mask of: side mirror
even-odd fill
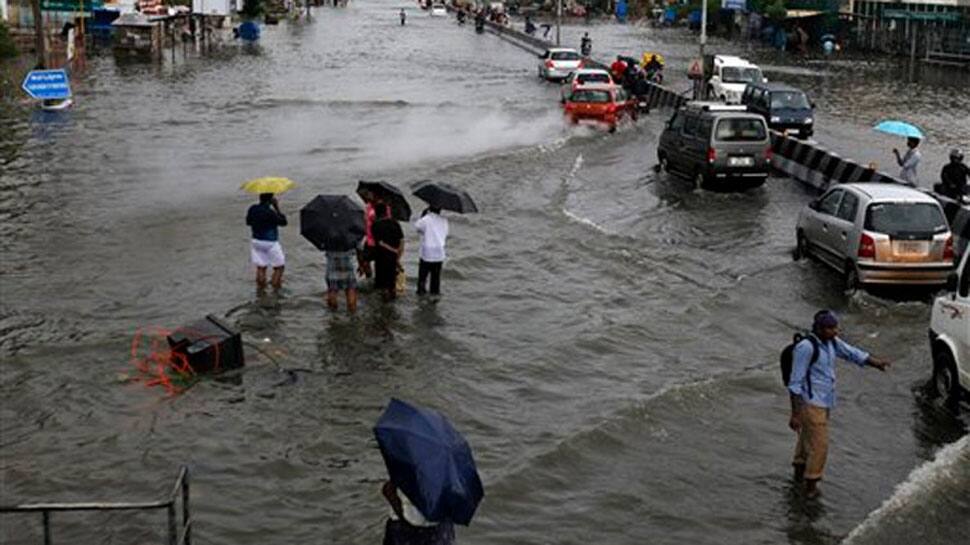
[[[816,104],[813,102],[812,103],[811,101],[810,106],[813,110],[816,108]]]
[[[816,211],[819,209],[820,201],[816,199],[816,200],[811,201],[808,206],[811,209]]]
[[[958,287],[958,276],[956,272],[952,272],[947,276],[945,288],[948,292],[955,292]]]

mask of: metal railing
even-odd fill
[[[168,545],[191,545],[191,529],[192,521],[189,510],[189,474],[186,466],[181,466],[174,486],[167,499],[153,502],[116,502],[44,503],[15,505],[11,506],[0,505],[0,514],[13,513],[41,513],[44,537],[44,545],[52,545],[51,516],[52,512],[79,511],[157,510],[165,508],[167,515],[167,523]],[[181,532],[178,524],[175,506],[181,496]]]

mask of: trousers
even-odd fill
[[[828,427],[829,409],[806,404],[802,407],[802,420],[793,460],[793,465],[805,465],[804,479],[809,480],[817,480],[822,478],[827,458],[828,444]]]
[[[430,275],[430,284],[429,288],[430,294],[435,295],[440,294],[440,278],[443,262],[428,262],[423,260],[419,260],[418,283],[417,290],[417,294],[421,295],[426,293],[425,285]]]

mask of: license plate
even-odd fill
[[[895,241],[895,246],[896,254],[906,256],[923,256],[929,253],[929,241]]]
[[[753,166],[754,162],[753,158],[745,156],[746,157],[729,157],[728,162],[729,166]]]

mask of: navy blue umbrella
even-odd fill
[[[393,398],[376,424],[374,432],[392,483],[404,493],[430,522],[451,522],[464,525],[469,524],[477,507],[484,495],[482,484],[469,445],[444,416],[435,410],[414,406]]]

